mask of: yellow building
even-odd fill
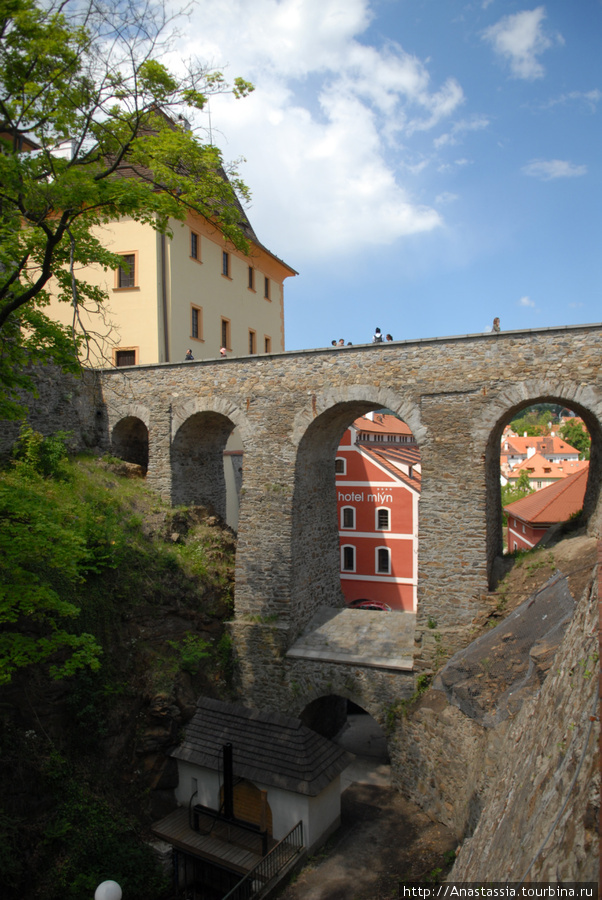
[[[91,364],[120,366],[181,361],[190,348],[195,359],[216,358],[224,346],[228,357],[284,351],[283,281],[297,272],[265,248],[259,241],[245,217],[241,226],[250,243],[248,257],[225,240],[220,231],[202,216],[191,212],[185,223],[170,221],[173,237],[161,236],[148,225],[124,218],[104,226],[96,232],[105,247],[124,256],[124,265],[112,273],[95,267],[77,273],[79,277],[106,290],[109,297],[103,312],[80,310],[81,326],[96,336],[91,348]],[[53,301],[48,310],[50,315],[67,324],[71,323],[74,313],[68,304]]]

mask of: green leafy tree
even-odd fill
[[[507,515],[503,509],[510,504],[534,492],[534,490],[531,486],[527,470],[522,470],[515,484],[509,482],[501,488],[502,508],[502,519],[504,527],[507,525]]]
[[[71,599],[82,582],[91,558],[91,553],[81,529],[73,527],[77,517],[76,510],[59,502],[55,483],[45,478],[25,462],[26,473],[16,471],[4,474],[0,480],[0,685],[11,681],[14,673],[19,669],[49,661],[51,677],[62,678],[85,666],[99,668],[100,648],[91,634],[77,634],[70,623],[80,615],[80,607]]]
[[[227,172],[219,150],[190,131],[183,113],[204,108],[211,93],[230,91],[241,98],[253,87],[238,77],[228,86],[222,73],[191,60],[184,75],[176,76],[161,60],[169,45],[165,36],[173,27],[160,6],[131,0],[108,0],[110,5],[53,0],[44,4],[29,0],[0,0],[0,418],[22,416],[15,392],[32,387],[27,364],[53,361],[74,372],[89,336],[80,332],[80,307],[101,308],[105,295],[76,274],[89,264],[114,269],[123,261],[100,244],[95,228],[125,215],[168,234],[170,219],[183,220],[191,209],[210,219],[235,246],[246,251],[247,243],[240,222],[245,218],[237,196],[247,197],[247,190],[233,167]],[[73,308],[73,326],[64,328],[45,315],[51,278],[53,291]]]
[[[591,438],[588,432],[580,421],[576,421],[570,418],[559,430],[560,436],[570,445],[579,451],[580,459],[585,460],[589,460],[590,456],[591,442]]]

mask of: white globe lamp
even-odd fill
[[[108,880],[101,883],[96,889],[94,896],[95,900],[121,900],[122,896],[122,890],[119,884],[112,880]]]

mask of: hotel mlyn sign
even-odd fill
[[[392,503],[393,499],[393,494],[383,494],[380,493],[376,494],[368,494],[365,502],[382,503]],[[338,502],[364,502],[364,493],[354,493],[344,494],[339,491],[338,496]]]
[[[415,612],[417,589],[418,515],[421,480],[420,453],[409,428],[394,415],[375,413],[357,420],[347,429],[339,446],[335,463],[339,530],[341,583],[346,603],[360,600],[379,601],[398,611]]]

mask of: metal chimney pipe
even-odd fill
[[[224,785],[224,814],[225,818],[230,820],[234,819],[233,774],[233,748],[231,743],[227,743],[223,745],[223,763]]]

